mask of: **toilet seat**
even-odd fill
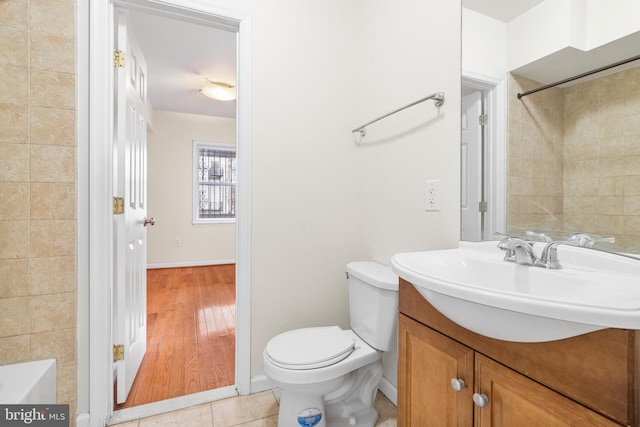
[[[355,343],[352,351],[345,354],[343,359],[321,368],[303,368],[298,364],[297,369],[293,369],[286,365],[283,367],[277,365],[267,351],[268,343],[263,352],[263,366],[266,376],[281,388],[286,383],[287,387],[304,386],[333,380],[368,364],[378,361],[381,357],[382,352],[375,349],[362,340],[353,330],[340,330],[339,327],[332,328],[336,333],[347,337]]]
[[[303,370],[321,368],[335,364],[346,358],[354,351],[355,341],[352,336],[336,326],[297,329],[283,333],[270,340],[265,350],[265,354],[274,365],[284,369]]]

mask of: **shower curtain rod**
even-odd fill
[[[578,79],[623,65],[640,59],[640,55],[619,62],[590,71],[550,84],[542,86],[538,88],[522,93],[517,93],[517,98],[520,99],[525,96],[544,90]]]
[[[367,123],[356,128],[351,133],[359,132],[363,138],[366,134],[366,127],[391,115],[396,113],[427,100],[433,99],[435,102],[435,106],[439,108],[443,105],[445,101],[444,92],[437,92],[402,107],[368,122]]]

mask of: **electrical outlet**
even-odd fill
[[[426,180],[426,200],[425,211],[440,211],[440,180]]]
[[[181,239],[177,237],[176,237],[174,242],[174,246],[177,247],[181,246]]]

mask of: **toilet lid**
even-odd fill
[[[337,326],[321,327],[298,329],[283,333],[270,340],[266,348],[266,352],[274,365],[288,369],[311,369],[324,367],[337,363],[351,354],[355,345],[355,340]]]

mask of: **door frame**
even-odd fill
[[[484,91],[474,90],[472,92],[462,96],[461,105],[461,182],[460,186],[461,190],[461,240],[468,238],[472,240],[482,240],[485,234],[484,225],[485,214],[479,208],[479,202],[486,201],[485,188],[485,151],[487,126],[483,126],[478,119],[484,114],[485,95]],[[469,99],[473,95],[473,102]],[[466,230],[466,236],[462,231]]]
[[[485,197],[488,201],[488,210],[484,219],[485,238],[492,241],[494,232],[506,233],[506,225],[507,157],[507,122],[506,118],[507,104],[505,79],[496,78],[476,73],[466,70],[462,70],[461,77],[461,86],[484,91],[484,99],[485,113],[488,118],[487,123],[488,127],[485,132],[486,141],[485,146]]]
[[[235,386],[239,394],[246,395],[251,392],[250,348],[251,230],[251,16],[215,7],[200,0],[90,0],[78,5],[77,20],[77,112],[78,152],[78,316],[78,426],[104,426],[114,414],[113,405],[112,319],[113,249],[112,203],[113,191],[113,25],[115,4],[150,8],[218,23],[222,28],[234,28],[237,32],[237,77],[238,95],[236,120],[238,165],[236,236],[236,371]]]

